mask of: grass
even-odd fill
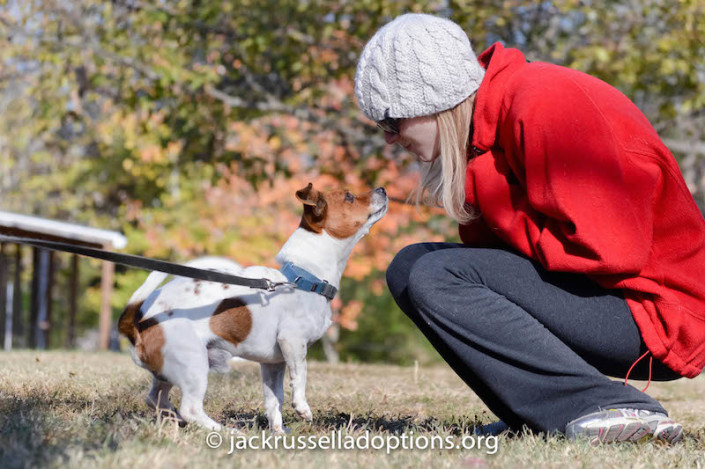
[[[191,425],[181,429],[169,419],[158,419],[142,402],[152,380],[145,371],[136,367],[127,354],[101,353],[20,351],[0,354],[0,467],[212,467],[353,467],[402,467],[417,466],[478,468],[497,467],[705,467],[705,378],[652,384],[647,392],[658,399],[686,428],[685,442],[671,447],[653,443],[603,445],[595,448],[554,436],[527,435],[520,437],[500,437],[493,455],[489,448],[438,450],[345,450],[240,450],[228,455],[230,430],[223,431],[223,448],[211,449],[205,443],[208,432]],[[309,362],[308,399],[315,416],[312,424],[299,421],[291,408],[288,389],[284,414],[285,424],[291,428],[290,438],[330,435],[335,430],[347,437],[360,438],[368,431],[371,436],[392,437],[404,435],[448,437],[457,442],[476,424],[493,421],[493,416],[459,378],[446,366],[416,368],[384,365],[330,364]],[[216,420],[240,431],[238,438],[259,437],[267,425],[262,406],[259,365],[241,361],[228,375],[211,375],[205,404],[207,412]],[[172,391],[172,402],[179,403],[179,391]]]

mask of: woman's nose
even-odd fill
[[[388,132],[385,131],[384,134],[386,143],[389,144],[393,144],[398,140],[399,136],[399,134]]]

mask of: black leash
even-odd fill
[[[280,286],[294,286],[288,282],[273,282],[268,279],[256,279],[241,277],[212,270],[206,270],[139,256],[119,253],[58,242],[29,238],[0,235],[0,242],[28,245],[43,249],[67,252],[103,260],[123,265],[154,271],[158,271],[178,276],[228,284],[239,285],[262,290],[273,291]]]

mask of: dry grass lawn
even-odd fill
[[[127,354],[23,351],[0,354],[0,467],[172,467],[377,467],[589,467],[705,467],[705,378],[652,384],[648,390],[686,427],[686,441],[671,448],[652,443],[606,445],[594,447],[556,437],[532,436],[500,437],[493,455],[488,448],[436,450],[343,450],[294,450],[278,449],[229,451],[230,430],[222,431],[223,447],[214,450],[206,445],[207,431],[191,426],[180,428],[168,419],[158,419],[142,402],[151,382],[149,374],[135,366]],[[448,438],[458,443],[477,423],[488,423],[494,418],[474,395],[446,365],[429,368],[347,364],[335,365],[309,363],[308,399],[315,416],[312,424],[301,422],[291,409],[288,390],[284,418],[291,431],[289,438],[321,437],[340,431],[346,438],[360,438],[366,433],[383,438],[407,435]],[[258,437],[265,426],[258,365],[242,361],[227,375],[211,375],[205,406],[212,418],[240,431],[243,438]],[[171,400],[178,404],[179,392],[175,389]]]

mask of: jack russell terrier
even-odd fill
[[[265,410],[271,430],[277,433],[285,431],[282,423],[283,383],[285,368],[289,368],[293,407],[300,417],[312,421],[312,413],[305,397],[307,347],[322,336],[331,324],[330,300],[337,290],[349,256],[354,246],[386,212],[388,201],[384,187],[356,196],[345,190],[319,192],[310,185],[296,192],[296,196],[304,205],[304,212],[299,225],[275,258],[283,267],[279,270],[261,266],[243,268],[235,262],[219,257],[199,258],[185,265],[219,271],[249,278],[265,278],[275,282],[291,282],[295,287],[266,292],[239,286],[177,277],[157,290],[168,274],[153,271],[131,297],[119,321],[119,331],[131,341],[133,361],[153,374],[153,385],[146,399],[149,406],[163,413],[176,415],[180,422],[194,422],[213,431],[222,427],[205,413],[203,406],[209,371],[226,372],[230,370],[228,362],[232,357],[240,357],[261,363]],[[167,396],[174,384],[183,392],[178,413]]]

